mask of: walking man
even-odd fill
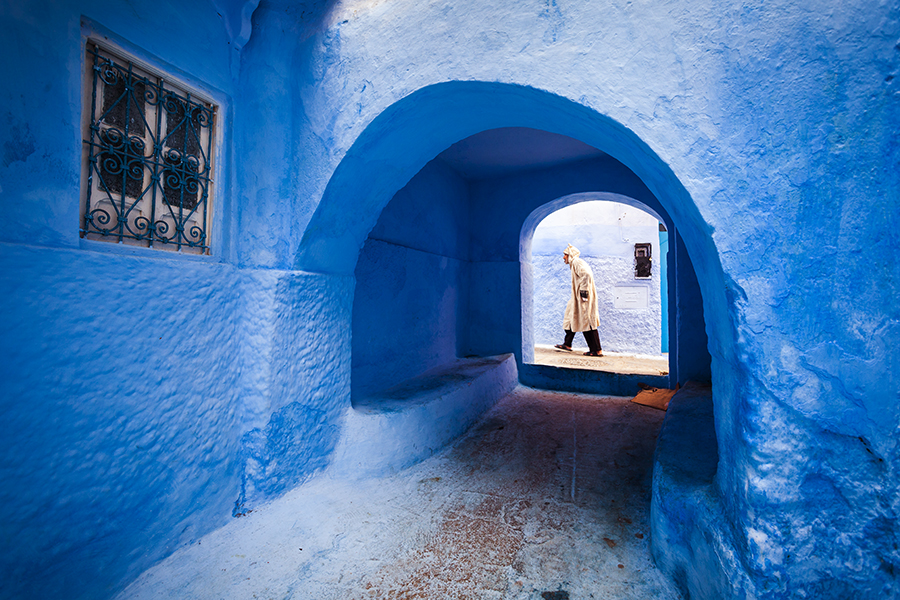
[[[564,252],[564,262],[570,266],[572,286],[572,294],[567,304],[563,325],[565,332],[565,343],[554,346],[559,349],[571,351],[574,338],[576,332],[582,332],[590,350],[584,353],[585,356],[603,356],[597,328],[599,324],[599,312],[596,291],[592,272],[590,267],[584,260],[579,258],[580,251],[569,243]]]

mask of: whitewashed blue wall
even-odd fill
[[[748,581],[735,597],[887,598],[898,593],[898,396],[898,214],[900,16],[896,3],[853,0],[838,5],[783,0],[752,6],[740,1],[644,3],[531,0],[513,3],[450,0],[213,2],[25,0],[0,4],[0,172],[2,308],[0,398],[6,429],[1,437],[3,523],[0,574],[14,597],[100,598],[111,595],[150,563],[229,519],[234,505],[255,506],[329,464],[350,405],[352,322],[357,258],[385,206],[430,160],[458,140],[488,128],[520,126],[566,134],[609,153],[642,183],[619,177],[582,186],[539,177],[471,185],[469,309],[460,336],[468,353],[522,352],[519,233],[532,210],[567,193],[607,191],[654,203],[671,217],[698,276],[711,361],[718,457],[715,483],[704,496],[716,507],[704,548],[682,549],[706,580],[723,579],[722,557],[731,556]],[[162,70],[202,86],[222,103],[218,221],[210,260],[115,251],[78,240],[84,18],[91,26]],[[502,295],[504,311],[476,299]],[[171,295],[182,302],[178,315],[167,312]]]

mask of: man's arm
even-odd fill
[[[579,299],[583,302],[589,301],[590,295],[589,289],[591,279],[590,274],[582,260],[572,266],[576,277],[576,286]]]

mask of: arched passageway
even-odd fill
[[[704,320],[702,299],[693,266],[683,247],[672,219],[655,198],[648,196],[641,200],[615,193],[593,191],[569,194],[552,200],[536,208],[527,218],[522,226],[520,241],[520,251],[523,312],[522,325],[522,352],[525,376],[528,382],[539,386],[596,392],[630,394],[636,379],[584,373],[552,373],[543,366],[529,364],[535,362],[532,354],[535,342],[533,329],[535,305],[532,301],[535,275],[532,253],[532,242],[537,226],[550,215],[564,208],[586,202],[604,201],[627,205],[648,213],[661,223],[675,242],[674,251],[665,253],[667,285],[665,286],[669,308],[665,325],[671,344],[669,355],[668,376],[658,378],[652,382],[662,386],[682,385],[688,381],[710,381],[710,358]],[[615,314],[603,315],[614,320]]]
[[[661,251],[661,242],[668,233],[658,217],[639,207],[611,200],[589,199],[557,210],[542,220],[534,230],[531,257],[520,257],[521,263],[530,263],[532,270],[533,294],[523,289],[523,304],[532,303],[532,309],[523,308],[523,313],[531,312],[533,319],[534,363],[571,368],[585,368],[593,370],[653,374],[668,373],[668,349],[663,347],[662,329],[668,329],[668,321],[663,319],[663,308],[667,293],[666,270],[666,254]],[[570,244],[579,250],[579,256],[591,267],[595,283],[599,320],[597,328],[602,348],[603,357],[582,357],[588,347],[583,335],[574,335],[570,352],[555,347],[565,338],[561,332],[562,320],[571,292],[570,272],[560,254]]]
[[[705,455],[722,468],[713,469],[727,512],[740,499],[736,489],[735,456],[740,451],[736,399],[739,382],[726,282],[710,232],[691,198],[671,170],[628,129],[575,102],[531,88],[494,83],[452,82],[425,87],[384,110],[364,131],[337,166],[297,252],[297,269],[355,278],[351,395],[354,404],[379,391],[428,372],[457,357],[486,357],[514,353],[520,382],[545,388],[580,389],[570,378],[554,385],[523,360],[523,342],[529,317],[521,310],[523,283],[529,278],[520,261],[530,225],[553,211],[554,202],[570,202],[580,193],[607,193],[634,200],[656,212],[672,233],[669,267],[688,304],[675,304],[675,318],[670,320],[670,346],[676,344],[671,380],[711,379],[715,404],[715,431]],[[509,129],[527,129],[569,138],[601,152],[570,161],[483,177],[464,177],[443,152],[477,133]],[[454,379],[455,373],[442,371],[434,378],[402,389],[403,395]],[[432,417],[426,412],[415,423],[390,426],[399,437],[415,431]],[[385,428],[380,426],[354,429],[357,437]],[[703,352],[685,351],[692,345]],[[699,310],[684,310],[689,303]]]
[[[600,191],[634,199],[658,213],[678,234],[670,243],[674,262],[695,272],[706,328],[695,322],[692,329],[709,333],[708,342],[721,460],[730,461],[735,451],[735,415],[732,370],[733,334],[724,278],[709,230],[683,186],[667,166],[626,128],[575,102],[533,88],[504,84],[473,82],[449,82],[423,88],[387,108],[363,132],[335,170],[298,250],[296,266],[300,270],[353,276],[369,233],[378,231],[378,219],[390,217],[389,201],[420,184],[429,187],[426,178],[444,176],[424,167],[452,145],[482,131],[510,127],[528,128],[565,136],[602,152],[572,163],[554,167],[553,177],[547,177],[546,168],[516,176],[482,179],[464,186],[470,196],[469,211],[452,217],[469,222],[468,254],[453,256],[464,244],[444,230],[444,238],[428,240],[447,249],[431,253],[447,259],[449,269],[453,258],[469,262],[464,327],[452,327],[457,356],[485,356],[513,351],[521,366],[523,325],[520,263],[522,234],[526,221],[538,221],[554,209],[551,202],[579,192]],[[673,374],[678,380],[691,375],[680,364]],[[410,365],[409,344],[403,344],[405,358]],[[727,489],[733,484],[720,478],[720,484]],[[357,318],[352,336],[359,339]],[[440,351],[427,360],[442,360]],[[525,192],[535,200],[521,201]],[[400,341],[407,332],[395,334]]]
[[[367,236],[356,266],[352,333],[352,397],[357,401],[460,357],[485,356],[507,352],[516,354],[521,381],[540,387],[625,395],[633,393],[638,379],[588,371],[552,373],[533,364],[533,324],[531,239],[538,223],[554,210],[599,198],[645,209],[677,236],[672,220],[658,200],[629,169],[605,153],[569,137],[529,128],[490,129],[466,138],[440,153],[394,194]],[[668,255],[672,287],[671,335],[674,349],[668,376],[656,377],[650,383],[662,386],[693,380],[709,381],[709,357],[703,319],[702,302],[690,260],[676,252]]]

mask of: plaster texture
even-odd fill
[[[534,269],[534,318],[533,335],[535,344],[554,345],[563,342],[562,323],[566,303],[571,295],[571,272],[560,257],[569,242],[579,249],[581,257],[591,266],[597,291],[600,320],[599,332],[603,349],[615,352],[660,355],[662,322],[661,317],[661,265],[667,258],[660,253],[658,223],[654,217],[630,206],[607,202],[587,201],[560,210],[544,219],[535,230],[532,242],[532,262]],[[651,275],[650,279],[636,279],[634,273],[634,243],[651,243],[652,252]],[[646,308],[619,308],[615,303],[621,288],[642,288],[647,300]],[[573,348],[588,349],[582,335],[576,335]]]
[[[245,417],[242,407],[234,402],[243,354],[234,340],[242,335],[239,315],[238,272],[226,265],[1,244],[0,249],[4,350],[0,370],[2,412],[4,416],[0,499],[17,514],[0,524],[0,537],[7,545],[19,539],[19,549],[0,557],[4,598],[53,598],[66,585],[75,597],[104,597],[118,581],[131,578],[178,547],[227,522],[229,497],[237,498],[239,478],[239,431]]]
[[[850,0],[837,6],[806,0],[641,3],[370,0],[153,1],[25,0],[0,4],[0,116],[0,258],[3,277],[0,399],[8,416],[0,447],[4,518],[2,573],[10,597],[110,598],[151,564],[227,521],[313,477],[332,461],[352,395],[354,307],[361,251],[391,199],[445,149],[471,135],[498,127],[525,127],[568,136],[604,152],[581,160],[467,179],[468,224],[448,221],[440,239],[467,239],[461,260],[455,356],[515,354],[523,380],[533,337],[531,238],[540,219],[585,194],[609,194],[639,202],[666,223],[669,234],[670,381],[711,380],[717,463],[709,504],[731,533],[721,538],[752,598],[886,598],[898,595],[900,368],[898,282],[900,79],[900,7],[886,0]],[[199,89],[220,103],[212,256],[196,259],[79,240],[84,41],[100,35],[158,70]],[[721,581],[733,564],[704,537],[693,538],[705,581]],[[450,343],[433,356],[410,354],[417,371],[451,356]],[[700,514],[699,502],[686,502],[686,521]],[[450,271],[437,281],[452,291]]]

